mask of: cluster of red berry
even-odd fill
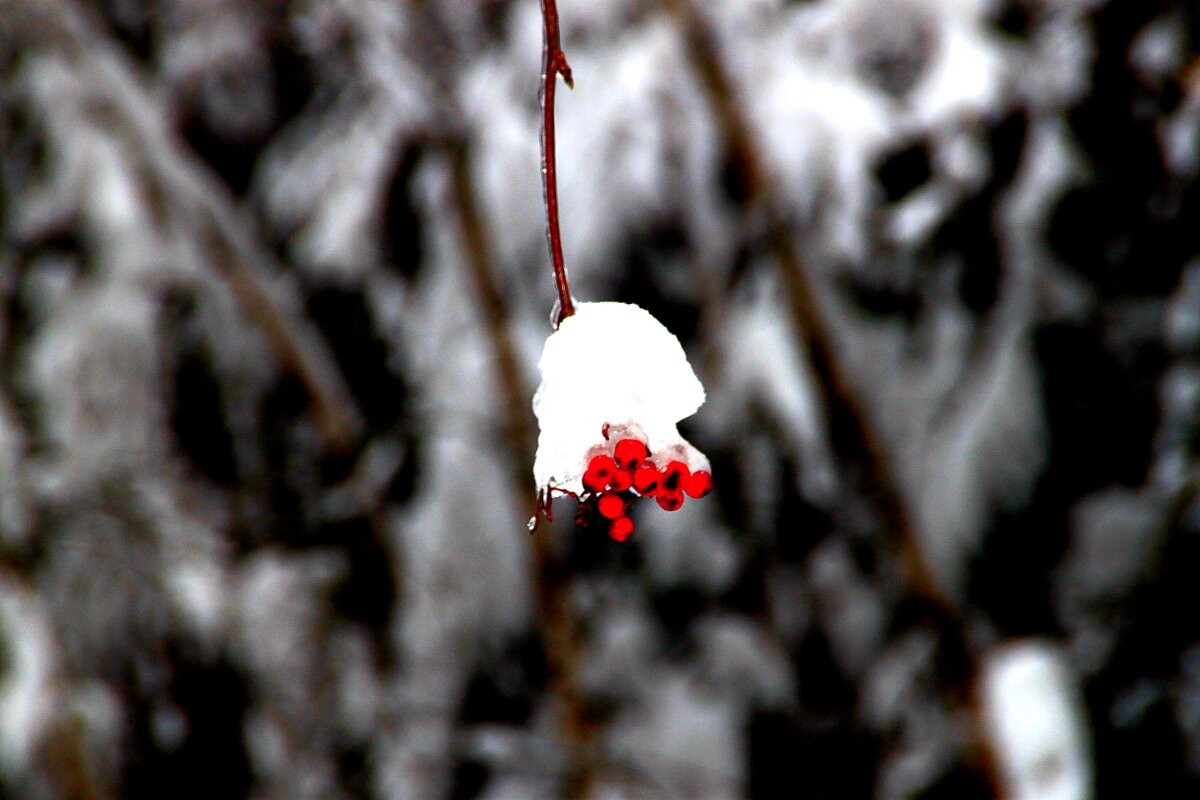
[[[612,521],[609,531],[610,536],[617,541],[624,541],[633,533],[634,525],[626,512],[634,496],[654,497],[659,506],[668,511],[673,511],[682,507],[685,494],[693,498],[702,498],[712,490],[712,478],[708,472],[701,470],[693,473],[686,464],[680,461],[670,461],[660,471],[650,459],[646,445],[637,439],[627,438],[618,442],[612,455],[600,454],[592,458],[582,480],[587,491],[598,495],[597,508],[602,516]]]

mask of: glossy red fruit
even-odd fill
[[[606,489],[616,469],[616,462],[606,454],[599,454],[591,459],[588,468],[583,477],[582,481],[586,489],[593,492],[598,492]]]
[[[661,476],[659,472],[653,465],[645,464],[637,469],[633,477],[633,487],[641,496],[654,496],[659,490],[661,480]]]
[[[583,475],[582,482],[586,490],[593,492],[599,492],[603,491],[607,488],[609,476],[595,470],[589,470]]]
[[[684,504],[684,496],[682,491],[671,491],[664,488],[659,491],[655,498],[660,507],[667,511],[674,511],[679,509]]]
[[[607,493],[600,496],[597,506],[600,514],[609,519],[616,519],[624,515],[627,503],[615,494]]]
[[[613,472],[609,482],[609,487],[612,491],[617,492],[625,491],[631,487],[633,478],[630,471],[623,469],[618,469]]]
[[[602,453],[593,457],[589,463],[588,471],[594,471],[607,477],[617,468],[616,462],[611,456]]]
[[[611,525],[609,531],[609,535],[618,542],[622,542],[628,539],[634,530],[634,524],[630,518],[625,515],[614,520]]]
[[[713,486],[711,473],[701,470],[693,473],[684,480],[683,487],[687,495],[693,498],[702,498],[711,492]]]
[[[620,441],[616,446],[614,452],[615,461],[620,468],[633,472],[646,459],[648,452],[645,444],[637,439],[628,438]]]
[[[690,476],[690,471],[685,463],[678,461],[672,461],[665,468],[662,473],[661,492],[681,492],[686,481]]]

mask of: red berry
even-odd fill
[[[696,498],[702,498],[711,492],[713,486],[711,474],[709,472],[701,470],[691,474],[684,482],[684,490],[689,497]]]
[[[629,489],[632,484],[632,476],[629,470],[622,469],[618,469],[613,472],[609,482],[610,489],[615,492],[620,492]]]
[[[636,469],[648,455],[646,445],[637,439],[628,438],[620,441],[616,446],[614,453],[616,462],[621,468],[632,471]]]
[[[641,496],[652,496],[658,492],[660,484],[660,475],[657,469],[653,466],[649,464],[645,464],[637,469],[633,477],[633,487]]]
[[[594,472],[606,479],[610,477],[612,472],[616,469],[616,464],[612,457],[606,454],[598,454],[591,459],[588,468],[588,472]]]
[[[662,472],[662,491],[673,492],[678,492],[682,491],[683,485],[690,475],[690,471],[685,463],[678,461],[671,461]]]
[[[616,519],[620,517],[624,514],[626,506],[625,502],[615,494],[605,493],[600,498],[597,505],[600,514],[609,519]]]
[[[657,503],[666,511],[674,511],[679,509],[684,504],[684,497],[682,491],[670,491],[662,488],[656,496]]]
[[[613,521],[609,530],[609,535],[618,542],[622,542],[628,539],[634,530],[634,525],[631,519],[626,516],[621,516]]]
[[[592,492],[600,492],[606,489],[616,469],[616,465],[612,458],[604,453],[592,458],[582,480],[585,489]]]

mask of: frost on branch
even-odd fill
[[[601,515],[614,520],[613,538],[625,539],[632,531],[624,506],[609,498],[653,496],[665,510],[676,510],[683,502],[683,494],[700,498],[711,488],[708,458],[679,435],[676,424],[702,406],[706,396],[677,338],[643,308],[618,302],[577,303],[576,309],[547,340],[540,363],[542,382],[532,402],[541,429],[533,471],[536,483],[547,505],[555,492],[584,496],[598,495]]]

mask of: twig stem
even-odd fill
[[[561,48],[556,0],[541,0],[544,36],[541,95],[543,118],[541,142],[543,190],[547,216],[547,235],[559,303],[555,326],[575,313],[565,268],[559,223],[556,165],[555,126],[554,104],[557,79],[560,74],[569,88],[574,88],[571,69]]]
[[[739,199],[745,214],[757,211],[765,214],[768,225],[766,243],[779,265],[792,312],[792,324],[827,394],[831,410],[847,440],[845,448],[861,458],[876,505],[899,549],[900,558],[915,592],[928,602],[931,612],[940,618],[944,630],[959,637],[956,649],[967,651],[959,612],[938,584],[915,535],[911,513],[904,500],[890,458],[868,412],[865,401],[855,389],[846,364],[839,357],[834,334],[818,296],[818,290],[797,249],[793,233],[787,226],[778,189],[768,174],[751,125],[720,52],[719,43],[693,0],[661,0],[663,6],[679,20],[686,39],[688,55],[707,95],[736,169],[742,195]]]
[[[592,742],[595,736],[578,678],[581,654],[570,597],[571,582],[554,545],[550,526],[539,526],[530,538],[534,573],[535,611],[550,674],[549,692],[555,699],[566,760],[561,796],[575,800],[589,796],[595,770]],[[452,144],[452,184],[458,211],[467,264],[491,346],[502,403],[500,409],[505,416],[506,447],[514,485],[518,488],[518,496],[527,496],[532,484],[528,466],[533,460],[532,430],[515,346],[509,334],[502,296],[492,265],[492,253],[470,179],[470,143],[464,140]]]

